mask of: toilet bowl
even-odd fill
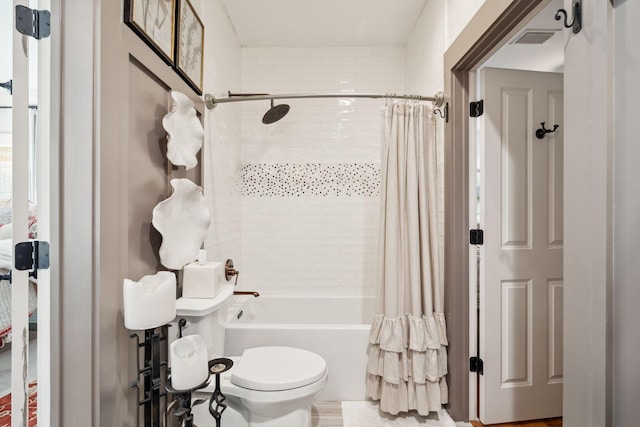
[[[220,374],[220,390],[227,399],[223,402],[228,406],[222,414],[221,427],[311,427],[311,405],[315,396],[323,389],[328,377],[328,371],[325,359],[312,352],[292,347],[270,346],[246,349],[240,357],[230,357],[234,363],[231,369]],[[230,290],[223,289],[217,297],[210,300],[179,298],[176,305],[177,322],[181,319],[187,320],[183,330],[183,335],[200,334],[207,343],[210,360],[224,355],[224,326],[226,322],[226,308],[234,291]],[[205,388],[193,393],[193,401],[206,398],[206,403],[194,406],[192,411],[195,423],[198,427],[215,426],[215,421],[209,412],[209,399],[215,388],[215,379],[212,375],[209,385]]]
[[[221,426],[228,427],[309,427],[311,423],[311,405],[315,396],[322,390],[329,376],[325,361],[319,356],[309,351],[288,347],[260,347],[246,350],[241,357],[231,358],[234,362],[233,368],[221,374],[220,380],[221,392],[227,398],[224,402],[229,407],[223,412]],[[195,423],[201,427],[216,425],[208,410],[208,400],[215,387],[215,382],[212,377],[210,385],[194,394],[193,399],[207,399],[207,403],[193,408]]]

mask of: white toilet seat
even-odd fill
[[[289,347],[269,346],[248,349],[244,351],[230,377],[230,382],[239,387],[259,391],[283,391],[302,387],[314,383],[322,378],[328,372],[325,360],[317,354],[302,349]]]
[[[261,391],[240,387],[234,384],[230,380],[230,376],[223,377],[221,381],[221,391],[225,396],[242,399],[244,401],[248,401],[265,404],[268,403],[275,403],[282,404],[286,402],[293,401],[306,398],[314,395],[322,390],[328,378],[328,371],[326,371],[322,378],[313,383],[293,389],[278,391]]]
[[[228,394],[246,399],[267,402],[273,402],[284,401],[316,393],[322,389],[328,378],[328,369],[323,358],[309,351],[291,347],[260,347],[245,350],[242,357],[231,357],[233,364],[231,369],[221,374],[221,390],[224,395]],[[275,365],[277,369],[286,371],[297,364],[298,366],[292,371],[297,374],[285,373],[278,381],[261,373]],[[200,391],[212,393],[215,389],[215,381],[212,375],[208,385]],[[245,384],[254,386],[251,388],[242,386],[243,380]],[[273,358],[278,356],[282,357],[276,362]],[[251,377],[252,372],[256,373],[257,377]],[[270,375],[275,375],[275,368]],[[236,372],[241,367],[240,374]],[[298,362],[294,361],[298,357]]]

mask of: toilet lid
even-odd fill
[[[248,349],[244,351],[231,376],[231,382],[240,387],[262,391],[278,391],[291,389],[304,386],[319,380],[325,375],[327,368],[325,360],[315,353],[297,348],[272,346]]]

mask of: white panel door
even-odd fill
[[[480,253],[480,356],[484,363],[484,374],[480,376],[479,418],[486,424],[562,416],[562,392],[563,202],[563,143],[563,80],[561,74],[520,71],[485,68],[480,71],[480,89],[484,103],[484,115],[480,117],[480,220],[484,233],[484,244]],[[543,121],[547,129],[559,128],[540,139],[536,138],[536,130],[540,128]]]

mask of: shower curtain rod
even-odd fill
[[[439,107],[443,105],[444,101],[444,92],[437,92],[434,97],[429,97],[418,95],[377,94],[363,93],[336,93],[314,94],[250,94],[246,95],[229,93],[229,97],[225,98],[216,98],[210,94],[205,94],[204,98],[207,108],[212,109],[221,103],[248,101],[284,99],[311,98],[372,98],[376,99],[380,98],[393,99],[406,99],[422,101],[432,101],[435,107]]]

